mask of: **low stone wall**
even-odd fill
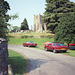
[[[1,38],[0,39],[0,75],[8,75],[8,54],[7,41],[5,39]]]

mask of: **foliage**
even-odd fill
[[[46,38],[51,39],[51,35],[42,35],[39,37],[44,38]]]
[[[23,35],[25,36],[21,36],[21,38],[32,38],[34,36]]]
[[[14,20],[15,19],[19,17],[17,13],[13,15],[10,15],[10,19]]]
[[[26,19],[26,17],[23,22],[21,24],[21,30],[29,30],[28,23]]]
[[[63,14],[71,12],[74,12],[75,8],[73,7],[75,7],[75,3],[73,3],[68,0],[46,0],[46,4],[47,2],[46,6],[45,10],[46,10],[44,13],[44,15],[43,20],[46,25],[47,25],[47,29],[51,30],[53,33],[55,29],[58,25],[60,21],[59,20]]]
[[[6,38],[6,36],[8,32],[8,28],[6,27],[10,24],[6,23],[8,22],[10,17],[9,16],[7,13],[8,10],[10,10],[10,7],[7,1],[3,0],[0,0],[0,37],[5,38]]]
[[[75,13],[67,13],[69,14],[64,14],[60,19],[59,18],[60,22],[57,27],[55,31],[55,37],[54,35],[55,42],[60,42],[65,43],[65,42],[69,44],[70,43],[75,43]]]
[[[16,26],[13,26],[11,32],[16,32],[20,30],[20,27]]]
[[[43,35],[39,36],[42,38],[47,38],[47,36]]]

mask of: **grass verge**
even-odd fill
[[[27,41],[33,41],[39,45],[43,45],[44,43],[48,41],[52,41],[53,42],[54,41],[52,37],[52,39],[44,38],[22,38],[24,39],[20,38],[10,38],[8,42],[8,44],[10,44],[21,45]]]
[[[9,61],[9,64],[13,65],[12,66],[14,75],[25,75],[28,61],[27,62],[27,58],[26,60],[23,56],[16,52],[9,49],[8,52],[9,50],[9,59],[8,57]]]
[[[61,53],[67,55],[74,57],[75,57],[75,50],[69,50],[65,53]]]

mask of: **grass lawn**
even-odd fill
[[[10,38],[8,42],[8,44],[10,44],[21,45],[27,41],[33,41],[39,45],[43,45],[44,43],[48,41],[52,41],[53,42],[54,41],[52,37],[52,39],[44,38],[22,38],[24,39],[20,38]]]
[[[27,62],[27,58],[26,60],[23,56],[16,52],[11,50],[7,50],[9,51],[9,59],[8,57],[9,61],[9,64],[11,64],[13,69],[14,75],[25,75],[28,61]]]
[[[75,50],[69,50],[65,53],[61,53],[67,55],[74,57],[75,57]]]

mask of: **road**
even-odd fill
[[[45,51],[38,49],[32,48],[24,47],[20,45],[9,45],[8,48],[20,53],[27,57],[28,57],[29,61],[28,69],[27,74],[28,75],[75,75],[75,57],[73,57],[61,54],[57,53],[54,53],[49,51]]]

